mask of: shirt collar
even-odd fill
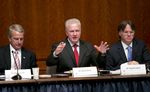
[[[125,50],[129,45],[131,48],[133,43],[131,41],[130,45],[125,44],[122,40],[121,42],[124,49]]]
[[[16,51],[12,46],[10,43],[10,52],[15,51]],[[17,50],[18,52],[19,54],[21,51],[21,49]]]
[[[67,39],[71,46],[75,45],[68,39]],[[79,46],[80,45],[79,40],[76,44]]]

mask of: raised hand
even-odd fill
[[[62,42],[60,42],[55,51],[55,54],[56,56],[60,54],[63,50],[66,45],[66,43]]]
[[[110,46],[106,43],[108,42],[105,42],[101,41],[101,44],[99,46],[95,45],[93,46],[97,49],[96,50],[103,54],[107,52],[106,51],[110,48],[107,46]]]

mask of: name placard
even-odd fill
[[[75,77],[97,77],[98,75],[97,67],[93,66],[95,67],[77,67],[72,69],[73,71],[72,76]]]
[[[18,73],[22,78],[23,79],[31,79],[31,69],[20,69],[19,68]],[[12,77],[16,75],[17,74],[17,70],[5,70],[5,79],[8,80],[12,80]]]
[[[146,74],[146,69],[145,64],[140,64],[138,65],[121,65],[121,75],[135,75]]]

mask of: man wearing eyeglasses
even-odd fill
[[[134,23],[133,25],[132,21],[128,20],[125,20],[121,22],[118,27],[118,32],[120,40],[112,45],[109,50],[107,54],[106,60],[107,59],[106,65],[106,69],[113,70],[115,70],[120,69],[120,65],[123,64],[127,64],[131,65],[142,64],[149,63],[150,61],[150,54],[147,47],[146,46],[144,42],[135,38],[135,33],[136,29]]]

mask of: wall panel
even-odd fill
[[[5,45],[8,43],[7,36],[7,29],[10,24],[14,23],[18,23],[22,25],[26,31],[24,46],[25,47],[35,52],[39,61],[45,61],[49,53],[51,45],[53,43],[62,39],[65,37],[64,28],[64,21],[69,18],[74,17],[78,18],[81,20],[82,24],[82,39],[86,40],[94,44],[100,44],[100,40],[108,41],[110,44],[114,42],[118,39],[117,27],[120,21],[124,19],[132,19],[135,24],[137,28],[137,31],[136,36],[146,42],[149,48],[150,48],[150,40],[149,36],[150,32],[150,16],[150,1],[144,0],[1,0],[0,3],[0,12],[1,10],[0,19],[0,32],[1,36],[0,41],[0,46]]]

